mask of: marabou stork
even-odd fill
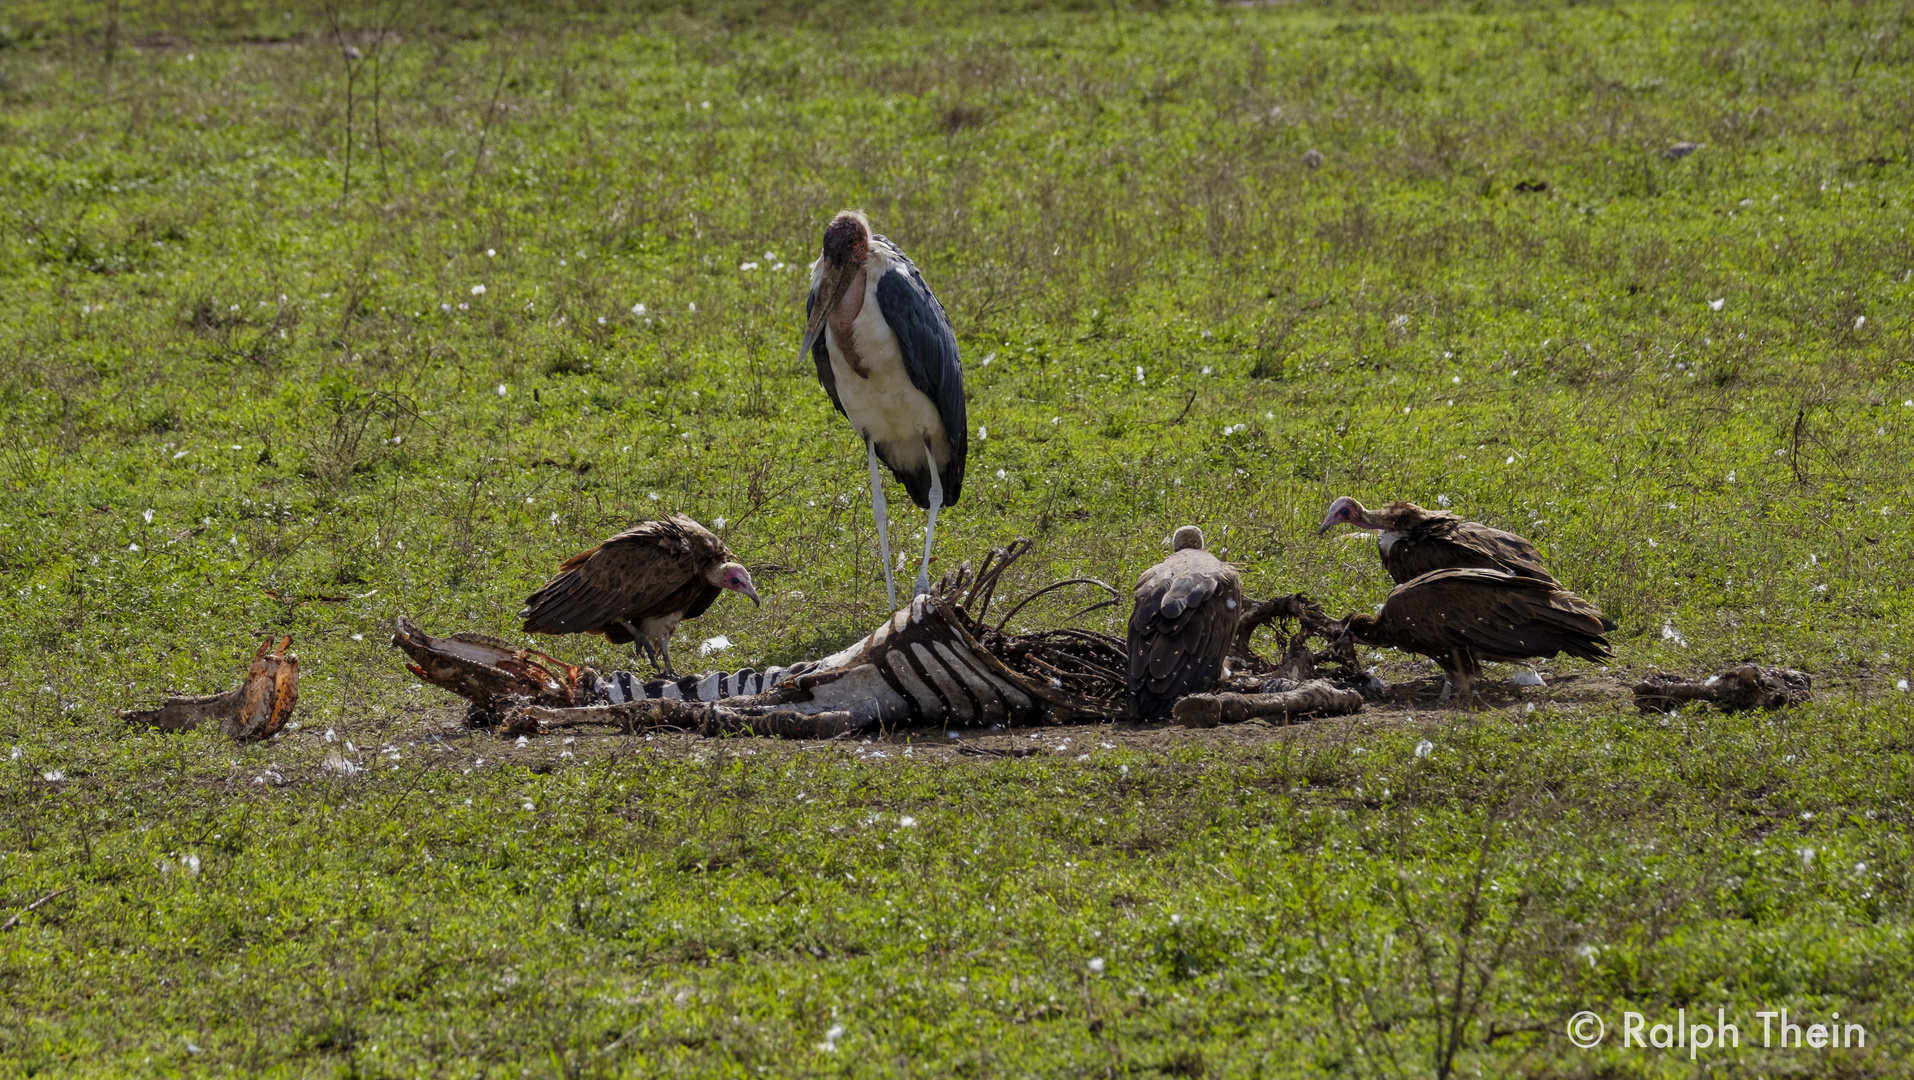
[[[528,598],[521,614],[525,631],[551,634],[588,633],[604,635],[612,644],[635,642],[634,653],[642,649],[664,674],[673,672],[667,644],[679,622],[700,616],[726,589],[739,592],[760,603],[750,575],[720,539],[688,516],[674,515],[668,518],[639,524],[566,561],[545,585]]]
[[[967,450],[966,407],[957,341],[945,311],[909,258],[893,243],[873,233],[864,214],[849,210],[838,213],[824,232],[821,257],[814,263],[802,349],[811,351],[820,382],[866,444],[875,519],[890,605],[895,611],[897,602],[887,534],[888,520],[879,461],[889,468],[917,505],[928,512],[923,558],[916,584],[918,595],[929,591],[928,568],[939,510],[959,501]]]

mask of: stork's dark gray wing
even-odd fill
[[[1127,686],[1132,714],[1140,718],[1165,716],[1180,697],[1209,691],[1219,678],[1241,611],[1240,583],[1235,570],[1206,552],[1181,551],[1144,573],[1138,583],[1127,640],[1128,668]]]
[[[901,357],[912,384],[932,400],[944,425],[951,451],[950,462],[940,475],[944,506],[955,505],[959,501],[967,452],[967,414],[958,344],[946,313],[913,264],[906,257],[899,266],[885,273],[877,282],[878,309],[898,341]]]
[[[1413,649],[1431,656],[1463,648],[1486,657],[1512,660],[1566,654],[1594,661],[1611,657],[1600,612],[1586,600],[1546,582],[1493,570],[1464,569],[1438,571],[1418,578],[1393,590],[1384,608],[1385,617],[1400,627],[1397,636],[1412,635],[1421,647]]]
[[[839,398],[827,345],[825,333],[820,332],[814,340],[811,349],[819,380],[826,390],[833,404],[841,415],[847,415]],[[815,286],[807,296],[806,315],[808,321],[817,301],[816,290]]]

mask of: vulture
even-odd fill
[[[677,516],[641,523],[566,561],[551,579],[527,599],[521,618],[526,632],[554,634],[599,633],[615,644],[635,641],[634,652],[649,658],[662,673],[673,674],[668,641],[680,621],[700,616],[726,588],[743,594],[760,603],[750,575],[718,537],[687,516]]]
[[[1236,569],[1204,550],[1204,534],[1195,526],[1183,526],[1172,537],[1172,554],[1139,577],[1127,637],[1127,689],[1131,716],[1142,720],[1167,717],[1178,698],[1209,691],[1223,675],[1226,655],[1234,639],[1241,610],[1241,585]]]
[[[1517,662],[1564,653],[1593,662],[1614,657],[1604,636],[1608,625],[1594,605],[1547,580],[1483,568],[1433,570],[1395,587],[1374,615],[1353,614],[1346,619],[1338,645],[1354,642],[1403,650],[1434,658],[1449,678],[1441,700],[1446,700],[1450,691],[1466,697],[1484,661]]]
[[[1398,585],[1434,570],[1468,568],[1496,569],[1558,586],[1556,579],[1544,568],[1538,551],[1523,537],[1458,517],[1449,511],[1431,511],[1410,502],[1396,501],[1373,512],[1346,495],[1333,501],[1319,529],[1320,534],[1341,523],[1378,532],[1378,551],[1384,567]]]
[[[895,611],[897,602],[888,541],[888,519],[880,461],[905,488],[915,504],[928,512],[924,551],[916,586],[917,595],[930,591],[928,569],[939,510],[959,502],[967,452],[966,403],[957,340],[944,310],[911,260],[893,242],[873,233],[863,213],[841,211],[826,228],[806,304],[807,323],[800,351],[811,352],[820,384],[866,445],[874,514],[890,605]]]

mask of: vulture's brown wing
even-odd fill
[[[1486,658],[1519,659],[1569,654],[1589,661],[1611,658],[1600,612],[1585,600],[1547,582],[1484,569],[1441,570],[1417,578],[1393,590],[1383,610],[1401,640],[1414,639],[1416,651],[1435,656],[1464,647]]]
[[[1437,570],[1474,568],[1500,570],[1555,585],[1559,584],[1543,565],[1538,550],[1521,536],[1445,514],[1431,518],[1416,528],[1409,529],[1383,553],[1382,560],[1393,580],[1401,584]]]
[[[1220,676],[1223,662],[1233,639],[1241,609],[1240,584],[1236,570],[1205,552],[1191,550],[1176,553],[1140,577],[1128,633],[1128,688],[1132,714],[1144,718],[1165,715],[1179,697],[1208,691]]]
[[[676,522],[668,520],[644,523],[568,560],[542,588],[529,597],[521,614],[525,631],[541,633],[604,632],[615,641],[629,640],[629,634],[616,625],[619,619],[637,620],[686,609],[710,585],[700,576],[692,547]]]

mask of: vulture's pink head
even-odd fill
[[[1360,528],[1380,531],[1380,526],[1370,522],[1366,516],[1367,510],[1352,497],[1338,497],[1329,507],[1319,530],[1319,536],[1338,524],[1347,524]]]
[[[727,562],[718,567],[711,583],[721,588],[739,592],[749,597],[756,605],[761,606],[761,602],[755,589],[750,573],[743,565],[733,562]]]

